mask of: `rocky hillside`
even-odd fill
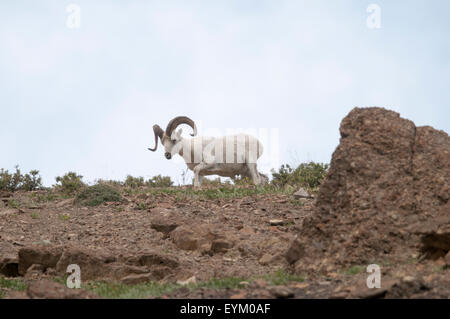
[[[375,107],[354,109],[342,120],[340,143],[333,155],[327,177],[321,186],[317,198],[302,190],[294,194],[274,188],[258,189],[252,186],[215,186],[196,193],[189,187],[173,187],[161,189],[142,188],[132,192],[117,191],[123,199],[92,207],[84,206],[72,198],[50,196],[44,191],[3,192],[0,196],[0,279],[0,296],[8,298],[154,298],[374,298],[450,298],[450,208],[449,204],[450,156],[450,137],[444,132],[428,127],[416,127],[411,121],[401,118],[398,113]],[[82,289],[74,291],[64,286],[68,264],[79,264],[82,274]],[[382,273],[382,288],[368,290],[366,267],[370,264],[380,265]]]

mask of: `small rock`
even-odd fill
[[[247,295],[245,291],[242,291],[242,292],[235,294],[231,295],[230,298],[231,299],[243,299],[247,298]]]
[[[402,278],[402,282],[403,281],[407,283],[410,283],[416,281],[416,278],[411,276],[406,276]]]
[[[151,223],[151,228],[155,229],[156,231],[164,233],[166,235],[173,231],[173,230],[179,226],[178,222],[172,220],[168,218],[163,217],[159,217],[154,219]]]
[[[255,234],[255,233],[254,229],[248,226],[243,226],[239,231],[240,234],[246,236],[250,236]]]
[[[269,289],[270,293],[276,298],[290,298],[294,296],[294,292],[289,288],[284,286],[275,286],[270,288]]]
[[[273,261],[274,257],[273,255],[267,253],[265,254],[260,258],[258,262],[262,265],[267,265],[271,263]]]
[[[71,199],[67,199],[60,202],[56,204],[56,208],[59,208],[67,206],[72,205],[74,200],[73,198],[69,198]]]
[[[308,199],[313,198],[305,189],[301,188],[298,191],[293,194],[294,198],[297,199],[306,198]]]
[[[148,273],[144,274],[133,274],[123,277],[121,280],[122,283],[130,285],[134,285],[151,281],[155,279],[153,275],[154,274]]]
[[[258,287],[266,287],[267,285],[267,281],[263,279],[256,279],[252,282],[252,286],[260,288]]]
[[[217,239],[212,242],[210,250],[214,253],[224,253],[228,250],[233,247],[232,243],[224,239]]]
[[[301,283],[297,283],[293,286],[296,288],[300,289],[304,289],[308,287],[309,287],[309,283],[305,283],[303,282]]]
[[[288,250],[286,251],[285,256],[286,259],[289,264],[293,264],[294,263],[302,257],[305,253],[304,245],[297,240],[299,239],[295,239],[291,244]]]
[[[273,219],[269,221],[270,225],[273,226],[280,226],[286,223],[284,222],[286,221],[279,219]]]
[[[8,209],[1,211],[0,212],[0,216],[7,216],[21,213],[19,209],[12,208],[14,209]]]
[[[31,265],[27,270],[27,274],[29,272],[42,272],[40,273],[44,272],[45,269],[43,265],[39,264],[35,264]]]
[[[194,276],[191,277],[183,281],[180,280],[176,282],[178,284],[182,286],[185,286],[191,284],[196,284],[197,282],[196,277]]]

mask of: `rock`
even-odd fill
[[[230,296],[230,299],[246,299],[247,297],[247,293],[245,291],[241,291],[241,292],[234,294]]]
[[[156,231],[161,232],[167,235],[180,225],[179,224],[178,222],[168,217],[160,216],[152,220],[151,224],[151,228],[155,229]]]
[[[92,250],[84,248],[71,246],[65,248],[56,265],[56,272],[62,275],[66,274],[67,268],[71,263],[80,266],[82,278],[86,280],[99,278],[103,278],[109,276],[115,276],[109,271],[109,267],[105,267],[105,264],[115,261],[115,257],[102,250]]]
[[[285,298],[290,298],[294,296],[294,292],[289,288],[284,286],[274,286],[269,288],[269,292],[276,298],[280,298],[278,299]]]
[[[247,238],[255,234],[255,232],[253,228],[248,226],[244,226],[239,230],[239,234],[244,237]]]
[[[417,278],[409,276],[405,276],[400,282],[397,282],[390,287],[385,296],[385,298],[390,299],[410,298],[414,295],[423,293],[431,289],[424,283],[422,279]]]
[[[185,286],[191,284],[196,284],[197,282],[196,278],[197,277],[193,276],[187,279],[182,281],[182,280],[177,281],[176,283],[180,285]]]
[[[43,266],[45,268],[52,267],[54,268],[62,254],[63,248],[59,246],[28,246],[20,249],[18,253],[18,273],[21,275],[25,275],[29,267],[34,264],[38,264]]]
[[[205,244],[211,244],[213,240],[219,237],[213,233],[208,225],[195,225],[191,226],[183,225],[178,227],[169,234],[171,239],[178,248],[185,250],[197,250]]]
[[[27,270],[27,274],[31,272],[34,272],[43,273],[45,270],[44,266],[40,264],[34,264],[30,266]]]
[[[238,247],[237,246],[238,250],[243,257],[260,255],[259,254],[260,252],[258,248],[253,246],[248,243],[242,242],[244,243],[240,243]]]
[[[381,287],[379,288],[368,288],[365,282],[357,287],[353,287],[353,288],[350,293],[350,298],[371,299],[384,298],[386,294],[392,287],[394,285],[398,282],[397,281],[393,279],[388,279],[384,280],[382,277],[381,283]]]
[[[283,258],[280,254],[272,254],[266,253],[257,261],[262,265],[264,265],[277,264],[282,262]]]
[[[446,267],[450,267],[450,251],[446,254],[445,259],[445,261]]]
[[[305,253],[304,244],[298,240],[296,238],[290,245],[288,249],[285,254],[286,259],[289,264],[293,264],[301,258]]]
[[[177,247],[184,250],[196,250],[200,245],[199,243],[200,239],[198,235],[192,230],[186,226],[181,226],[176,229],[170,233],[170,236]]]
[[[154,275],[150,273],[146,273],[144,274],[134,274],[126,276],[121,279],[122,284],[135,285],[137,284],[149,282],[155,280]]]
[[[285,224],[285,221],[280,219],[273,219],[269,221],[269,224],[272,226],[280,226]]]
[[[174,256],[160,253],[155,251],[147,251],[145,252],[141,252],[133,256],[127,258],[127,263],[138,266],[145,266],[149,267],[156,266],[165,266],[169,268],[177,268],[179,265],[178,259]]]
[[[340,128],[341,137],[340,142],[333,154],[328,173],[320,188],[313,214],[305,218],[297,240],[304,245],[306,257],[327,259],[336,265],[363,264],[386,257],[398,250],[406,249],[413,250],[423,242],[424,250],[433,247],[441,250],[442,257],[448,244],[448,231],[450,224],[450,201],[446,200],[450,182],[450,138],[447,133],[428,127],[416,127],[413,122],[400,117],[398,113],[377,107],[355,108],[342,120]],[[300,263],[305,270],[308,266],[306,261]],[[313,241],[321,246],[311,245]]]
[[[303,198],[308,199],[313,198],[304,188],[300,188],[298,191],[293,194],[294,198],[297,199],[301,199]]]
[[[130,275],[137,275],[150,274],[153,280],[160,280],[174,273],[179,265],[178,259],[173,256],[152,251],[143,251],[131,256],[121,256],[117,258],[108,251],[101,249],[88,249],[83,247],[69,246],[65,247],[59,246],[33,246],[24,248],[19,251],[19,259],[18,270],[19,274],[24,275],[32,264],[34,270],[49,273],[51,272],[60,276],[67,275],[67,267],[71,264],[75,264],[79,266],[81,271],[81,276],[83,280],[101,279],[120,280]]]
[[[100,297],[90,292],[80,289],[71,289],[61,284],[52,281],[46,280],[42,280],[33,282],[28,285],[27,292],[28,297],[34,299],[96,299]]]
[[[61,208],[67,206],[73,205],[74,199],[72,198],[68,199],[67,199],[60,202],[56,204],[56,208]]]
[[[11,209],[1,210],[0,212],[0,216],[10,216],[15,214],[19,214],[20,212],[20,210],[15,208],[9,208]]]
[[[224,253],[233,247],[233,243],[225,239],[217,239],[212,242],[211,247],[210,249],[212,253]]]
[[[19,275],[18,268],[18,259],[15,257],[2,257],[4,258],[0,258],[0,274],[1,274],[7,277],[16,277]]]

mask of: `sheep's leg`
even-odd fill
[[[201,186],[201,182],[203,178],[203,175],[201,175],[201,171],[205,169],[209,168],[215,165],[216,164],[209,164],[202,162],[200,163],[194,167],[194,186],[195,188],[199,188]]]
[[[247,165],[249,172],[250,175],[254,184],[257,185],[261,184],[260,183],[259,172],[258,174],[256,163],[248,163]]]

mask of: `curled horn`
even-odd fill
[[[175,128],[181,124],[186,124],[190,126],[193,130],[193,132],[190,136],[195,136],[197,133],[197,129],[195,124],[194,121],[189,118],[185,116],[180,116],[171,120],[168,124],[165,133],[170,138],[172,133]]]
[[[155,146],[152,150],[152,148],[147,148],[151,151],[156,151],[158,144],[158,136],[161,140],[162,139],[164,132],[161,128],[160,126],[155,124],[153,127],[153,129],[155,137]]]

